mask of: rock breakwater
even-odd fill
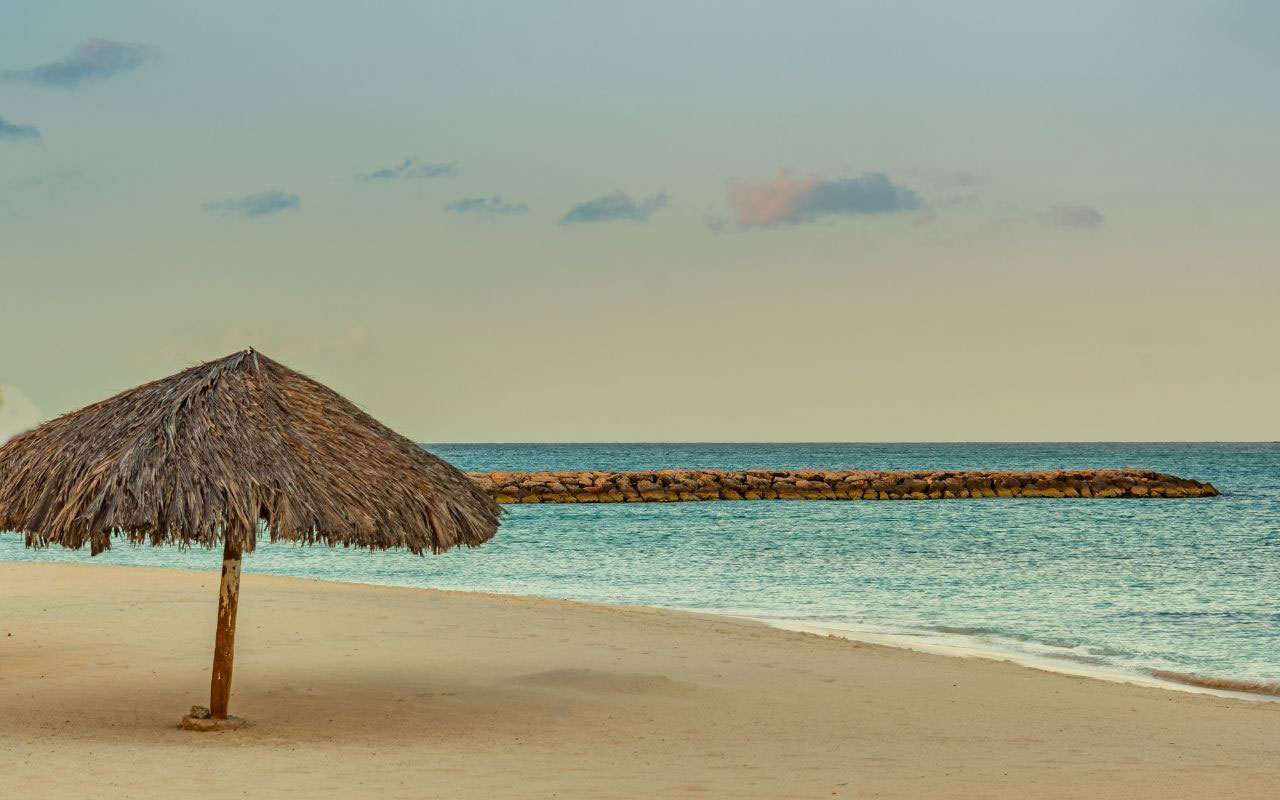
[[[1218,496],[1218,490],[1211,484],[1146,470],[993,471],[751,470],[745,471],[665,470],[645,471],[472,472],[468,476],[501,503],[592,503],[763,500],[907,500],[984,498],[1192,498]]]

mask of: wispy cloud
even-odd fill
[[[59,189],[69,187],[80,181],[83,177],[83,173],[79,170],[73,169],[29,174],[23,177],[0,182],[0,189],[13,192],[44,188],[49,189]]]
[[[611,194],[602,196],[576,205],[561,218],[561,224],[590,223],[618,220],[646,221],[654,211],[665,207],[669,199],[664,192],[637,201],[622,191],[618,190]]]
[[[0,141],[39,140],[41,137],[40,132],[36,127],[12,123],[0,117]]]
[[[797,178],[787,170],[780,170],[772,180],[764,183],[755,183],[739,180],[731,181],[727,193],[727,202],[738,225],[743,228],[798,224],[815,221],[824,216],[839,215],[868,215],[914,211],[922,208],[922,201],[915,191],[895,183],[884,173],[870,172],[854,178],[822,179],[815,177]]]
[[[428,163],[416,158],[407,158],[402,162],[396,165],[384,167],[359,176],[362,181],[382,181],[402,179],[448,177],[456,176],[459,172],[458,162],[446,162]]]
[[[506,203],[501,196],[496,194],[488,198],[478,197],[460,199],[447,204],[446,210],[456,213],[481,213],[491,215],[509,215],[527,213],[529,209],[528,205],[523,203]]]
[[[25,394],[16,387],[0,383],[0,443],[21,432],[35,426],[41,419],[41,412]]]
[[[159,57],[159,51],[152,46],[91,38],[79,46],[63,59],[27,69],[7,70],[2,73],[5,78],[41,85],[72,89],[89,80],[104,78],[135,69]]]
[[[1038,218],[1044,224],[1056,227],[1091,230],[1100,227],[1104,221],[1104,215],[1095,208],[1088,206],[1064,205],[1056,206],[1040,214]]]
[[[1102,228],[1106,220],[1105,215],[1095,207],[1084,205],[1074,205],[1063,203],[1041,210],[1024,210],[1019,213],[995,218],[986,223],[983,227],[989,230],[996,230],[1025,227],[1035,225],[1084,233]]]
[[[236,198],[205,202],[202,207],[211,213],[252,218],[276,213],[285,210],[298,208],[300,204],[300,196],[276,191],[267,191]]]
[[[0,219],[24,219],[56,211],[64,199],[74,191],[84,176],[77,170],[32,172],[10,179],[0,179]]]

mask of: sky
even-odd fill
[[[417,441],[875,441],[1276,440],[1280,397],[1280,157],[1280,5],[1269,2],[949,2],[275,2],[5,0],[0,6],[0,396],[0,437],[141,383],[250,346],[319,380]]]

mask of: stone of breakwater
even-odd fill
[[[976,498],[1192,498],[1216,496],[1220,494],[1212,484],[1144,470],[976,471],[752,470],[742,471],[662,470],[646,471],[472,472],[468,476],[500,503],[571,503],[668,502],[726,500],[910,500]]]

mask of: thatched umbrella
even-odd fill
[[[208,722],[185,720],[193,727],[227,727],[236,615],[242,552],[253,551],[262,527],[272,540],[439,553],[457,545],[478,546],[495,535],[501,510],[459,470],[386,427],[332,390],[249,349],[125,392],[21,434],[0,447],[0,530],[23,531],[28,548],[58,544],[75,550],[88,543],[94,556],[110,547],[114,536],[137,544],[224,547]]]

